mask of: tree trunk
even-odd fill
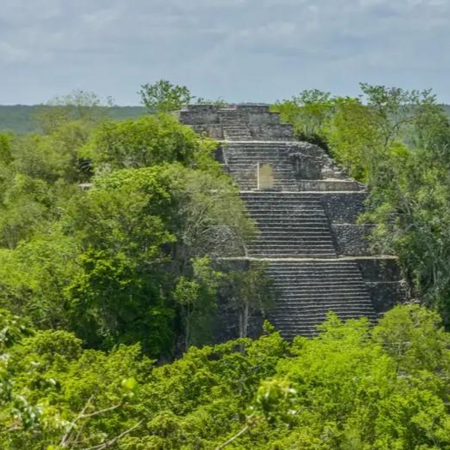
[[[244,338],[248,336],[249,314],[249,303],[245,302],[241,310],[239,320],[239,336],[240,338]]]

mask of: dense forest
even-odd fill
[[[298,138],[323,146],[353,177],[368,184],[367,213],[359,219],[373,226],[372,245],[381,252],[397,255],[411,294],[411,303],[393,308],[374,327],[365,319],[342,322],[331,312],[316,338],[285,341],[267,321],[260,339],[249,339],[243,326],[238,340],[216,344],[212,332],[220,298],[225,298],[237,310],[269,307],[273,299],[263,265],[251,265],[246,273],[221,264],[221,258],[239,253],[258,233],[230,178],[213,158],[217,144],[180,124],[171,112],[194,99],[187,88],[162,81],[141,87],[141,98],[147,113],[134,119],[114,120],[108,114],[108,103],[89,93],[79,92],[55,100],[35,110],[36,133],[0,133],[0,448],[7,450],[117,449],[126,450],[175,449],[450,449],[450,294],[450,119],[431,91],[420,92],[362,84],[359,98],[337,97],[321,91],[306,91],[272,106],[294,128]]]

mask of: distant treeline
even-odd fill
[[[21,135],[37,131],[39,131],[39,126],[35,118],[42,105],[0,105],[0,131],[12,131]],[[142,116],[146,113],[146,108],[138,106],[113,106],[104,108],[108,111],[108,115],[111,119],[116,120],[135,119]],[[51,108],[53,107],[45,105],[46,108]]]
[[[21,135],[37,131],[39,131],[39,127],[35,118],[36,114],[43,105],[0,105],[0,131],[12,131],[17,134]],[[135,119],[142,116],[146,113],[146,108],[138,106],[113,106],[104,108],[108,111],[108,115],[111,119],[116,120]],[[444,108],[450,116],[450,105],[445,105]]]

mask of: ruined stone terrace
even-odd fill
[[[217,156],[223,167],[233,178],[246,202],[250,216],[257,222],[261,235],[246,248],[246,254],[234,258],[235,262],[269,261],[268,274],[272,278],[277,300],[274,309],[267,316],[286,338],[291,338],[297,335],[314,336],[316,328],[324,319],[328,311],[334,311],[343,319],[366,317],[373,321],[382,312],[404,297],[404,290],[395,257],[372,254],[367,239],[370,229],[358,223],[358,217],[364,210],[365,186],[348,177],[324,150],[312,144],[296,141],[290,125],[280,123],[278,114],[271,112],[267,105],[238,105],[225,108],[201,105],[188,107],[180,112],[180,122],[192,126],[196,132],[204,134],[220,141],[220,150]],[[256,313],[255,324],[260,319]]]

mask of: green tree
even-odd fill
[[[141,340],[146,351],[157,355],[170,349],[173,337],[172,324],[173,313],[171,306],[167,304],[160,285],[163,279],[162,264],[168,257],[163,246],[173,242],[174,237],[158,213],[164,206],[164,193],[158,183],[148,180],[146,193],[125,185],[112,190],[93,188],[84,195],[75,197],[68,210],[68,216],[65,220],[68,233],[75,235],[80,247],[77,263],[83,270],[70,283],[70,319],[73,329],[91,346],[112,346],[117,342],[131,343]],[[155,190],[149,189],[152,183]]]
[[[83,151],[83,156],[91,161],[97,171],[111,171],[116,169],[129,168],[135,169],[165,163],[179,162],[185,165],[194,167],[200,165],[205,161],[210,164],[212,160],[212,153],[217,145],[212,140],[200,138],[188,127],[179,124],[177,120],[170,115],[147,116],[133,121],[115,122],[111,121],[101,124],[93,134],[92,138]]]
[[[34,239],[27,242],[23,242],[13,250],[0,250],[0,305],[14,312],[30,319],[35,326],[41,328],[51,328],[68,327],[67,308],[68,297],[66,289],[75,275],[80,271],[79,267],[76,263],[77,245],[73,238],[64,235],[60,232],[56,231],[50,234],[35,235]]]
[[[13,138],[13,135],[8,134],[4,133],[0,133],[0,162],[1,166],[5,166],[9,165],[12,161],[11,148],[11,142]]]
[[[186,350],[192,345],[200,345],[211,342],[214,314],[217,308],[217,298],[222,274],[211,267],[211,262],[208,257],[197,257],[192,262],[192,273],[190,277],[183,275],[179,278],[174,289],[173,294],[174,299],[181,309],[181,316],[184,326],[184,350]]]
[[[257,340],[241,339],[212,347],[192,348],[173,363],[156,366],[141,354],[139,346],[120,346],[107,353],[96,350],[83,350],[79,339],[64,331],[37,332],[30,336],[17,329],[17,319],[7,314],[0,315],[0,325],[11,324],[12,332],[6,348],[9,358],[0,358],[2,370],[6,360],[10,394],[1,396],[0,423],[0,443],[7,450],[54,448],[79,450],[91,447],[133,449],[232,448],[277,449],[295,448],[316,449],[446,449],[450,447],[450,415],[447,384],[450,367],[449,334],[442,329],[437,314],[417,305],[394,307],[373,329],[366,319],[342,322],[332,313],[320,328],[320,334],[314,339],[297,338],[293,343],[286,343],[277,333],[267,332]]]
[[[96,93],[80,90],[75,90],[67,95],[54,97],[39,109],[35,116],[35,120],[42,131],[46,134],[50,134],[56,131],[62,126],[71,122],[81,123],[92,126],[106,119],[108,115],[108,108],[112,107],[114,103],[112,98],[102,99]]]
[[[142,104],[151,112],[169,112],[179,110],[184,106],[189,104],[193,98],[187,86],[175,85],[166,80],[160,80],[153,84],[148,83],[141,86],[141,90],[139,92]]]
[[[232,262],[230,270],[225,270],[225,274],[221,286],[221,296],[230,306],[238,312],[238,321],[239,337],[248,337],[249,333],[250,319],[252,313],[258,313],[263,316],[267,314],[273,307],[276,295],[274,292],[271,280],[267,275],[268,264],[264,262],[250,261],[245,268],[239,267],[234,267]]]
[[[352,176],[361,181],[368,181],[370,175],[372,176],[375,165],[380,163],[386,156],[386,152],[382,145],[382,141],[380,132],[376,124],[376,120],[373,113],[360,99],[344,98],[336,98],[334,101],[334,112],[324,129],[324,133],[330,149],[337,161],[344,165]]]
[[[292,124],[297,138],[327,148],[326,138],[324,134],[324,128],[329,118],[333,111],[334,103],[330,93],[321,91],[316,89],[311,90],[306,90],[288,100],[278,101],[272,107],[272,111],[280,113],[280,117],[282,121]]]

